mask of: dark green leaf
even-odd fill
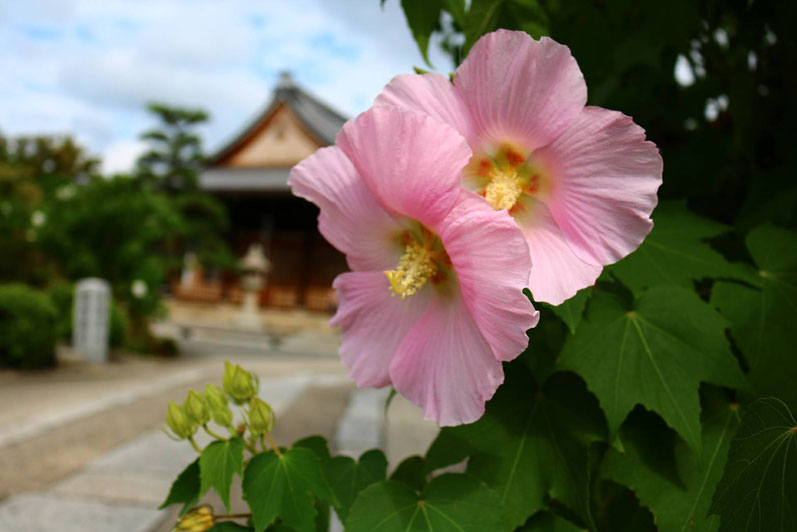
[[[241,525],[232,521],[223,521],[216,523],[213,527],[208,530],[208,532],[253,532],[254,529],[251,527]]]
[[[519,532],[586,532],[586,529],[577,526],[569,521],[548,512],[539,512],[530,519],[524,526],[520,528]]]
[[[420,491],[425,483],[425,474],[424,476],[425,462],[421,456],[415,456],[411,456],[403,460],[396,468],[390,476],[390,480],[393,480],[404,483]]]
[[[794,325],[794,316],[797,311],[797,234],[770,226],[764,226],[751,231],[747,238],[747,246],[757,265],[760,288],[725,282],[716,282],[712,294],[712,302],[730,322],[732,335],[749,366],[749,378],[760,396],[772,395],[784,400],[790,408],[797,409],[797,329]]]
[[[653,512],[659,532],[687,531],[694,532],[714,532],[718,524],[716,517],[707,519],[707,514],[715,488],[720,479],[727,456],[730,442],[739,425],[738,406],[725,403],[706,405],[703,412],[702,448],[700,453],[693,452],[681,439],[675,443],[675,456],[676,468],[669,467],[662,469],[650,467],[648,454],[659,450],[662,446],[662,439],[654,431],[640,430],[632,434],[621,432],[625,448],[624,455],[611,448],[607,453],[601,468],[603,476],[630,487],[634,491],[641,502]]]
[[[346,532],[389,532],[434,531],[451,530],[488,532],[508,529],[504,522],[498,497],[490,488],[467,475],[447,474],[435,478],[426,487],[420,496],[407,485],[392,481],[379,482],[362,491],[353,505],[345,528]]]
[[[172,485],[166,500],[165,500],[158,509],[162,509],[172,504],[178,503],[182,503],[183,507],[180,512],[181,517],[185,513],[197,503],[200,497],[200,473],[199,458],[186,467],[178,476]]]
[[[337,456],[331,459],[324,467],[324,472],[331,488],[337,498],[336,511],[341,520],[345,522],[350,508],[358,494],[361,490],[374,483],[386,479],[387,461],[383,453],[378,450],[371,450],[364,453],[357,462],[347,456]]]
[[[788,408],[783,402],[773,398],[765,398],[752,403],[743,415],[741,427],[731,443],[726,467],[714,497],[710,512],[719,514],[721,518],[721,532],[792,532],[797,530],[797,423]]]
[[[520,526],[532,513],[546,508],[547,499],[555,499],[577,514],[587,523],[591,520],[589,506],[589,443],[603,438],[605,431],[602,415],[595,399],[586,390],[582,381],[574,375],[560,373],[553,376],[542,390],[538,390],[533,378],[523,365],[513,364],[507,372],[507,380],[488,404],[484,416],[473,424],[443,429],[427,455],[431,468],[447,465],[440,457],[447,457],[452,464],[469,456],[467,472],[486,482],[498,495],[511,526]]]
[[[280,457],[271,451],[253,457],[245,470],[243,478],[243,494],[252,512],[256,531],[261,532],[279,517],[283,522],[292,526],[300,532],[313,531],[315,526],[316,509],[314,505],[315,497],[329,502],[333,497],[324,478],[320,461],[313,452],[308,449],[294,446]]]
[[[586,380],[588,386],[597,396],[606,415],[611,433],[615,434],[624,419],[637,403],[656,412],[697,451],[701,445],[698,390],[700,381],[744,389],[746,381],[731,352],[725,334],[726,321],[691,291],[675,287],[654,287],[642,294],[630,308],[614,295],[603,292],[594,294],[588,306],[586,318],[575,335],[567,339],[559,367],[577,372]]]
[[[303,438],[294,442],[293,447],[302,447],[311,450],[322,463],[327,462],[331,457],[327,442],[324,437],[316,435]]]
[[[423,57],[427,64],[431,65],[428,56],[428,48],[431,35],[439,23],[442,5],[440,0],[401,0],[401,5],[414,38]]]
[[[690,212],[682,204],[661,204],[654,213],[655,227],[636,251],[621,261],[606,268],[636,294],[640,294],[645,288],[658,285],[673,285],[692,288],[692,282],[704,278],[737,278],[745,276],[739,266],[728,262],[722,255],[712,249],[705,240],[729,231],[728,227]]]
[[[572,334],[576,333],[576,329],[581,321],[586,304],[592,292],[592,286],[581,290],[574,296],[557,306],[549,305],[549,306],[556,316],[563,320]]]
[[[548,20],[545,11],[536,0],[472,0],[465,18],[464,28],[466,40],[463,51],[467,52],[480,37],[499,28],[513,29],[526,31],[534,37],[538,38],[547,33]]]
[[[213,442],[203,449],[199,459],[201,486],[200,494],[204,494],[212,487],[216,490],[228,511],[230,511],[230,487],[235,473],[242,474],[243,454],[243,441],[236,436],[228,440]]]

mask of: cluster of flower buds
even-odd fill
[[[209,505],[203,505],[191,510],[179,519],[174,528],[175,531],[184,532],[203,532],[210,529],[214,524],[214,517],[213,508]]]
[[[225,370],[223,378],[223,389],[210,384],[206,386],[204,394],[191,389],[181,406],[170,401],[166,419],[167,435],[176,440],[189,440],[198,451],[199,449],[192,438],[200,427],[213,437],[224,439],[209,428],[208,424],[211,420],[218,425],[227,428],[231,434],[243,435],[248,428],[251,440],[246,443],[254,449],[256,437],[266,435],[273,429],[275,418],[271,407],[257,396],[259,389],[259,379],[239,365],[225,362]],[[243,412],[245,423],[236,428],[232,411],[229,404],[230,400],[240,406],[245,405],[249,406]]]

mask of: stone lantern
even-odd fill
[[[270,263],[264,253],[263,246],[258,243],[252,243],[248,249],[247,253],[241,260],[240,264],[242,271],[241,287],[243,291],[243,302],[241,312],[238,320],[240,325],[253,328],[262,328],[258,313],[258,295],[265,285],[265,274],[270,270]]]

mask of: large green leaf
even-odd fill
[[[421,495],[405,484],[393,481],[386,481],[374,484],[362,491],[353,505],[345,528],[345,532],[387,532],[442,531],[453,530],[465,532],[493,532],[509,529],[504,522],[499,497],[486,485],[467,475],[457,474],[446,474],[435,478],[426,486]]]
[[[228,511],[230,510],[230,489],[234,475],[242,473],[243,457],[243,441],[236,436],[228,440],[212,442],[202,450],[199,459],[201,486],[201,495],[213,487],[219,495]]]
[[[635,293],[639,294],[647,287],[659,285],[674,285],[691,288],[693,281],[705,278],[737,277],[744,276],[739,266],[728,262],[723,256],[711,248],[705,240],[729,231],[728,227],[690,212],[682,204],[661,204],[654,213],[655,227],[636,251],[621,261],[606,268]]]
[[[200,497],[200,473],[199,458],[186,467],[178,476],[172,485],[166,499],[158,509],[162,509],[172,504],[178,503],[182,503],[183,507],[180,512],[181,517],[185,513],[197,503]]]
[[[564,519],[548,512],[540,512],[531,518],[523,527],[519,529],[519,532],[586,532],[586,529],[579,527]]]
[[[581,375],[598,398],[608,421],[610,432],[614,434],[633,407],[638,404],[656,412],[696,450],[701,447],[700,408],[698,390],[701,381],[743,389],[747,384],[725,338],[726,321],[691,291],[675,287],[653,287],[639,296],[631,308],[614,295],[605,292],[595,293],[588,306],[586,318],[575,335],[569,337],[563,349],[560,367],[574,371]]]
[[[602,464],[602,475],[627,486],[633,490],[641,502],[653,512],[659,532],[714,532],[719,524],[716,517],[707,520],[707,514],[715,488],[720,479],[727,456],[730,442],[739,425],[738,406],[725,403],[706,405],[703,412],[702,448],[700,453],[694,453],[681,439],[675,443],[675,469],[669,463],[663,468],[651,466],[651,454],[661,450],[663,440],[656,431],[644,426],[633,432],[625,430],[621,433],[625,450],[623,454],[613,449],[609,450]]]
[[[496,491],[505,509],[510,526],[520,526],[532,514],[545,508],[549,498],[559,501],[583,519],[588,524],[591,520],[589,505],[589,443],[604,438],[605,426],[595,398],[587,392],[582,381],[572,374],[555,374],[541,390],[524,366],[514,363],[507,372],[507,380],[488,404],[484,416],[473,424],[443,429],[429,451],[427,459],[432,468],[459,461],[469,456],[467,472],[481,479]]]
[[[465,18],[464,31],[466,39],[463,50],[467,52],[480,37],[499,28],[522,30],[537,38],[547,34],[548,19],[545,11],[537,0],[472,0]]]
[[[797,312],[797,233],[769,226],[753,229],[747,236],[747,246],[758,268],[760,288],[725,282],[716,282],[712,294],[712,302],[730,322],[732,335],[749,366],[749,378],[760,396],[772,395],[784,400],[790,408],[797,410],[797,331],[794,325],[794,317]]]
[[[232,521],[220,521],[207,531],[210,532],[252,532],[254,529],[251,527],[244,526],[239,524]]]
[[[427,64],[431,65],[428,56],[428,48],[431,35],[439,23],[442,6],[441,0],[401,0],[401,5],[414,38],[423,57]]]
[[[581,322],[586,304],[592,292],[592,286],[579,291],[577,294],[557,306],[549,305],[554,314],[561,319],[567,326],[571,334],[575,333],[578,326]]]
[[[324,465],[324,472],[331,488],[335,495],[337,500],[335,507],[337,513],[341,520],[345,522],[350,508],[357,495],[361,490],[374,483],[386,479],[387,460],[381,450],[371,450],[362,454],[358,461],[345,456],[336,456]]]
[[[765,398],[752,403],[743,415],[741,427],[731,444],[725,471],[715,493],[711,511],[721,516],[721,532],[792,532],[797,530],[797,422],[788,408],[783,402],[773,398]]]
[[[243,478],[243,494],[252,512],[256,532],[262,532],[279,517],[283,522],[292,526],[300,532],[315,530],[315,497],[327,501],[334,499],[324,478],[319,458],[310,450],[302,447],[293,447],[279,456],[271,451],[254,456],[246,468]]]

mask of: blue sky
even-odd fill
[[[136,136],[153,123],[142,108],[150,100],[206,108],[213,120],[203,131],[207,148],[212,150],[233,134],[266,104],[280,70],[291,69],[298,82],[349,116],[365,110],[382,87],[396,74],[411,71],[413,65],[424,66],[396,0],[388,0],[382,10],[376,0],[0,0],[0,130],[5,134],[73,133],[95,155],[103,157],[105,172],[124,171],[143,148]],[[433,49],[432,60],[440,72],[451,69],[447,60]]]

